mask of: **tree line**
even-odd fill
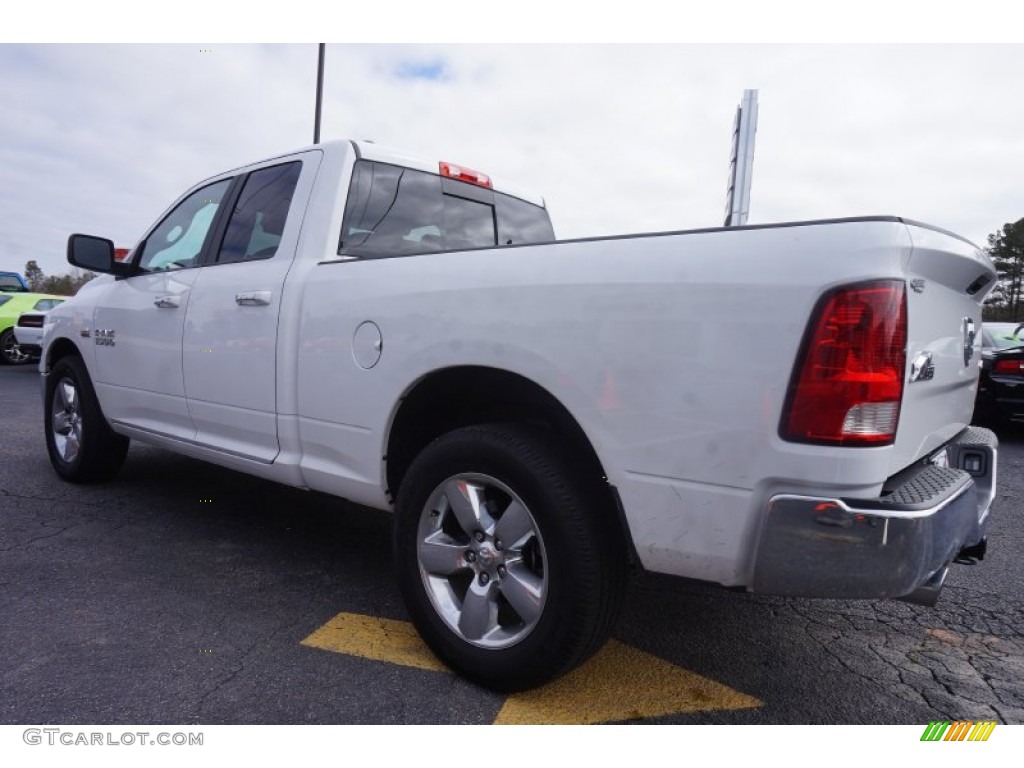
[[[46,276],[35,260],[29,260],[25,267],[24,277],[32,292],[43,293],[64,296],[74,296],[80,288],[96,276],[93,272],[73,269],[72,273]]]
[[[988,252],[994,263],[998,276],[998,283],[988,298],[984,307],[983,319],[991,321],[1024,322],[1024,218],[1015,222],[1006,224],[998,231],[988,236]]]

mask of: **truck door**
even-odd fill
[[[195,431],[187,408],[181,365],[183,327],[191,290],[197,277],[202,251],[209,243],[217,211],[231,184],[230,178],[197,189],[180,202],[148,233],[134,274],[109,286],[95,307],[91,332],[95,349],[94,379],[106,418],[155,433],[186,440],[193,439]]]
[[[230,214],[220,223],[213,248],[192,289],[184,330],[183,353],[184,388],[198,443],[258,461],[272,463],[279,450],[277,431],[277,345],[283,286],[298,246],[302,221],[322,154],[315,151],[249,171],[233,191]]]

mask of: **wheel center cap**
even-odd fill
[[[487,545],[482,545],[478,551],[478,558],[481,563],[486,566],[490,566],[494,561],[496,557],[496,553]]]

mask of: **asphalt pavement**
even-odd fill
[[[550,690],[506,699],[433,666],[416,644],[393,577],[389,514],[289,488],[134,443],[120,477],[103,485],[77,486],[59,481],[45,456],[38,374],[31,367],[0,367],[3,418],[0,422],[0,723],[122,724],[574,722],[926,724],[937,719],[1024,723],[1024,532],[1024,431],[1001,433],[999,484],[987,558],[977,566],[954,566],[936,609],[889,601],[818,601],[759,597],[661,577],[636,578],[612,643],[595,661]]]

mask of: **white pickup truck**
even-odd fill
[[[394,556],[407,609],[428,645],[452,668],[483,684],[508,691],[537,685],[582,663],[612,632],[631,566],[768,594],[836,598],[902,598],[933,604],[951,562],[982,558],[996,475],[996,441],[990,432],[969,426],[978,378],[981,303],[997,277],[986,253],[956,235],[898,217],[870,217],[556,242],[542,199],[460,166],[414,159],[364,141],[322,144],[211,177],[181,196],[120,264],[108,239],[72,234],[67,251],[72,264],[105,274],[48,315],[43,340],[45,431],[51,463],[62,478],[79,483],[113,477],[132,438],[296,487],[317,490],[395,513]]]

